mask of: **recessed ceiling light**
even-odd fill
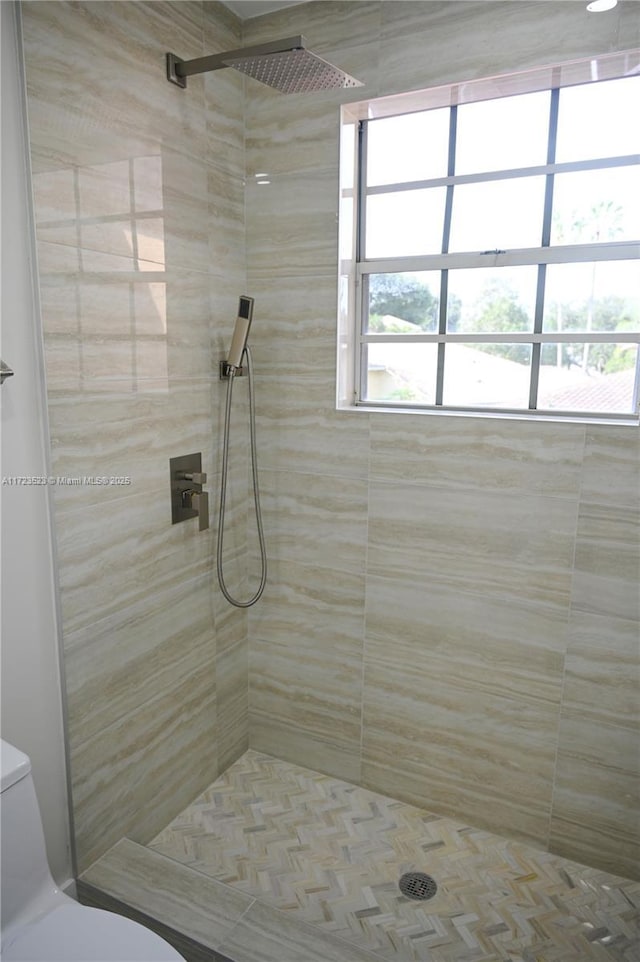
[[[592,0],[587,6],[587,11],[592,12],[603,12],[614,8],[617,4],[618,0]]]

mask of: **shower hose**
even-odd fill
[[[248,601],[240,601],[232,597],[225,584],[223,570],[223,545],[226,499],[232,390],[236,369],[230,368],[228,376],[224,428],[220,499],[217,544],[217,572],[219,585],[224,596],[231,605],[240,608],[248,608],[257,602],[263,593],[267,577],[267,562],[259,495],[256,447],[255,412],[252,359],[249,347],[245,346],[244,353],[247,359],[249,399],[250,440],[255,512],[261,558],[261,580],[256,592]]]

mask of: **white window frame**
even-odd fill
[[[548,246],[551,226],[553,180],[556,174],[576,171],[624,167],[640,164],[640,154],[566,163],[548,163],[531,167],[443,177],[369,187],[365,185],[367,120],[448,106],[455,110],[457,105],[539,90],[552,90],[552,114],[557,112],[558,90],[565,86],[623,77],[639,71],[640,50],[632,50],[540,69],[351,104],[342,108],[342,158],[341,185],[337,408],[373,411],[418,411],[434,414],[511,417],[632,424],[640,424],[640,335],[636,332],[542,332],[542,288],[547,264],[640,259],[640,242],[608,242]],[[360,257],[361,239],[365,237],[366,196],[432,187],[446,187],[449,194],[456,185],[532,176],[545,175],[546,183],[542,246],[498,251],[375,258]],[[534,328],[532,333],[446,333],[446,303],[441,305],[438,333],[400,334],[369,333],[365,330],[368,308],[368,278],[370,274],[445,270],[457,268],[517,266],[538,265],[539,282]],[[541,345],[552,343],[638,343],[633,413],[623,414],[538,410],[536,406]],[[525,343],[533,346],[529,409],[443,406],[442,398],[444,343]],[[364,397],[367,345],[385,343],[432,343],[439,344],[436,405],[400,401],[372,401]],[[445,216],[450,218],[450,202]]]

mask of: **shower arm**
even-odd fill
[[[186,77],[231,66],[230,61],[256,57],[302,49],[306,49],[306,40],[301,34],[292,37],[247,47],[236,49],[218,54],[201,57],[185,61],[170,53],[166,54],[167,66],[167,79],[181,87],[186,87]]]

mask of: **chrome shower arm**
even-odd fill
[[[279,53],[284,53],[296,50],[306,49],[306,40],[301,34],[291,37],[269,42],[184,61],[171,53],[167,53],[167,79],[182,87],[186,87],[186,77],[231,66],[233,61]]]

